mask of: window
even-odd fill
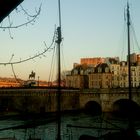
[[[101,73],[102,71],[102,69],[100,68],[98,68],[98,72]]]
[[[107,66],[105,69],[105,72],[109,72],[109,68]]]

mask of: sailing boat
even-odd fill
[[[115,134],[116,133],[109,134],[107,137],[107,139],[124,139],[135,140],[139,140],[140,138],[137,134],[137,133],[134,127],[134,123],[131,113],[132,113],[131,111],[133,110],[130,110],[128,117],[128,127],[127,129],[122,131]],[[132,101],[132,93],[131,89],[132,91],[131,86],[131,63],[130,54],[131,56],[130,47],[130,26],[131,24],[130,19],[129,4],[127,1],[127,39],[128,43],[127,41],[128,47],[128,85],[129,91],[128,89],[129,93],[128,91],[129,98],[128,99],[131,104]]]
[[[104,135],[102,135],[99,137],[95,137],[87,135],[81,135],[79,139],[80,140],[100,140],[98,139],[107,140],[116,140],[120,139],[133,140],[140,140],[140,135],[139,137],[135,129],[134,125],[134,121],[132,117],[132,110],[130,110],[130,112],[128,114],[128,128],[126,129],[121,129],[120,131],[116,132],[110,132]],[[127,91],[129,91],[128,95],[129,95],[128,99],[129,103],[133,102],[132,101],[131,80],[131,63],[130,54],[131,56],[130,47],[130,24],[131,26],[130,19],[129,4],[127,1],[127,11],[126,9],[127,13],[127,39],[128,43],[127,41],[128,47],[128,86],[129,90]],[[131,105],[131,103],[130,106],[132,109]]]

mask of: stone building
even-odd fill
[[[112,74],[112,88],[116,88],[119,87],[119,82],[120,68],[119,59],[111,58],[109,58],[107,63],[110,69],[110,71]]]
[[[88,72],[87,65],[77,65],[76,67],[75,65],[71,72],[71,74],[67,75],[66,78],[66,87],[75,88],[88,88],[88,80],[89,82],[88,78],[88,74],[87,74]]]
[[[73,69],[71,71],[66,77],[66,87],[79,88],[120,88],[128,88],[128,62],[126,61],[122,61],[120,62],[118,57],[114,57],[114,58],[109,57],[107,58],[102,59],[100,58],[82,58],[81,60],[81,64],[74,63]],[[134,87],[140,87],[140,54],[138,54],[132,53],[130,59],[131,57],[131,86]]]
[[[87,75],[67,75],[66,80],[66,87],[73,88],[80,88],[78,89],[84,88],[88,88],[88,81],[87,77],[88,79]]]
[[[89,66],[90,65],[91,66],[95,66],[101,63],[104,63],[105,61],[105,59],[100,57],[95,57],[93,58],[81,58],[80,60],[80,64],[83,65],[85,64]]]
[[[126,61],[122,61],[121,63],[120,61],[120,73],[119,78],[120,84],[119,84],[121,88],[127,88],[129,86],[128,83],[128,63]],[[131,87],[140,87],[140,64],[139,66],[137,62],[135,63],[131,63],[131,71],[130,69],[131,73]]]
[[[120,69],[119,82],[120,87],[124,88],[127,87],[128,87],[128,66],[126,61],[122,61],[121,63],[120,61]]]
[[[95,67],[93,72],[88,74],[89,80],[89,88],[111,88],[112,86],[112,74],[109,67],[106,63],[103,63],[99,64]]]

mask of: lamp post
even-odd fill
[[[38,75],[38,88],[39,86],[39,79],[40,77]]]

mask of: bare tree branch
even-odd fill
[[[38,12],[37,10],[35,15],[32,15],[28,14],[28,12],[21,6],[20,6],[24,13],[31,18],[33,18],[28,21],[24,23],[17,25],[13,25],[13,23],[9,22],[10,25],[8,26],[2,26],[1,24],[0,28],[5,29],[20,28],[18,27],[26,26],[30,23],[34,22],[36,18],[40,15],[41,9],[41,4],[38,10]]]
[[[54,32],[54,34],[51,45],[48,48],[45,42],[44,42],[45,47],[46,46],[46,48],[44,49],[44,51],[41,52],[41,53],[39,53],[31,57],[22,60],[21,59],[19,61],[11,62],[14,55],[13,53],[12,57],[11,57],[9,62],[6,62],[4,63],[4,62],[0,62],[0,65],[13,65],[13,64],[19,64],[19,63],[23,63],[23,62],[29,61],[34,59],[43,56],[45,57],[45,55],[44,55],[46,52],[53,50],[55,48],[55,45],[53,46],[54,43],[57,43],[55,42],[55,35],[57,34]],[[53,46],[53,47],[52,46]]]

